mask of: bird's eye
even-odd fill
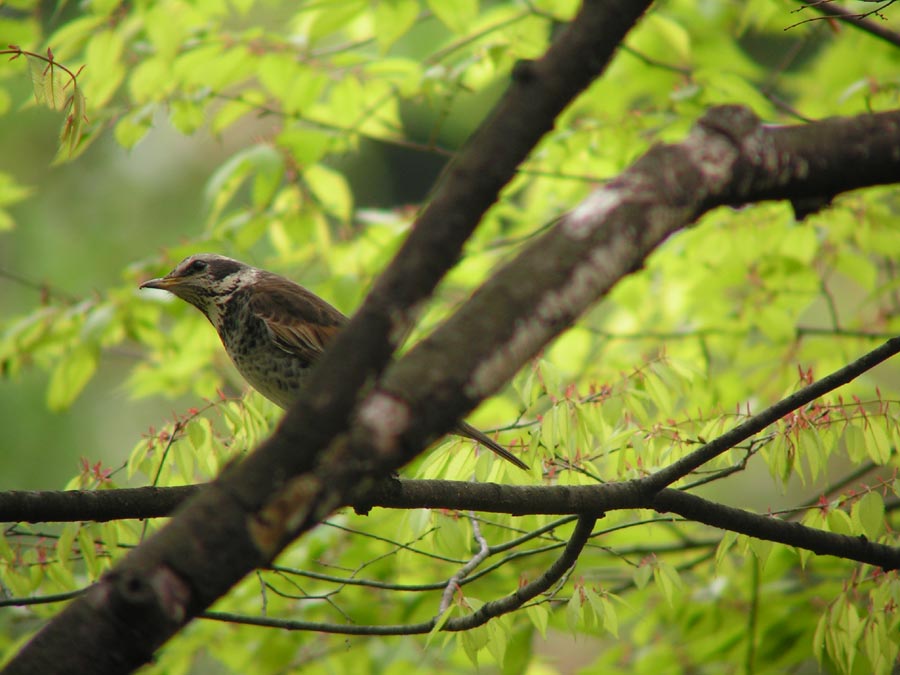
[[[204,261],[200,260],[195,260],[188,266],[188,272],[193,273],[199,273],[205,271],[208,267],[208,263]]]

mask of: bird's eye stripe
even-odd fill
[[[216,280],[222,280],[241,271],[243,267],[239,262],[226,259],[215,261],[210,270],[210,276]]]

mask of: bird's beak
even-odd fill
[[[163,277],[151,279],[140,284],[139,288],[144,289],[148,288],[153,289],[169,290],[178,284],[179,280],[178,277],[166,276]]]

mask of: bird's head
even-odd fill
[[[166,290],[197,307],[215,324],[219,308],[236,290],[253,281],[257,270],[236,260],[224,256],[204,253],[187,257],[165,276],[149,280],[140,285],[141,289],[149,288]]]

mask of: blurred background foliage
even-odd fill
[[[210,233],[213,192],[239,190],[235,203],[245,202],[249,189],[221,184],[228,178],[239,183],[260,168],[252,162],[271,162],[275,182],[283,171],[282,159],[265,141],[282,121],[251,114],[217,135],[205,126],[186,136],[173,127],[167,102],[141,109],[147,137],[124,149],[111,133],[99,134],[76,163],[54,163],[60,114],[34,105],[31,82],[22,63],[11,63],[1,73],[6,113],[0,120],[0,168],[31,195],[10,207],[16,226],[1,234],[2,311],[7,327],[47,299],[77,302],[137,277],[128,268],[137,260],[160,259],[162,250],[196,239],[207,242],[206,248],[248,258],[247,245],[235,250],[221,233]],[[17,367],[0,381],[0,403],[10,418],[22,421],[10,430],[8,447],[20,450],[0,454],[0,486],[5,488],[50,487],[68,479],[82,456],[108,463],[122,460],[137,430],[148,428],[196,397],[169,404],[130,396],[124,380],[142,354],[131,346],[121,345],[103,352],[97,374],[70,405],[52,411],[53,424],[46,424],[49,362],[43,368]],[[426,137],[436,129],[429,106],[411,102],[404,113],[423,144],[358,137],[353,148],[331,154],[328,159],[351,182],[353,203],[359,208],[404,208],[423,199],[448,155],[426,145],[440,142],[451,148],[458,146],[496,95],[497,87],[484,100],[463,92],[468,101],[439,130],[439,139]],[[67,54],[58,41],[40,37],[79,23],[95,25],[105,10],[95,14],[75,4],[40,3],[32,16],[8,9],[13,18],[1,24],[3,44],[29,45],[52,44],[58,60]],[[119,107],[100,111],[90,98],[89,124],[100,130],[114,128],[128,101],[119,94]],[[239,16],[243,26],[275,23],[285,10],[276,3],[264,3]],[[351,311],[373,270],[367,270],[364,280],[350,280],[342,310]],[[300,273],[311,257],[309,251],[296,257],[298,266],[283,271],[312,286]],[[342,179],[326,173],[321,178],[326,193],[336,180],[345,200],[350,199]],[[344,238],[350,237],[348,203],[344,203]],[[260,257],[273,249],[266,241],[256,246]],[[124,292],[123,301],[146,302],[145,298]],[[376,236],[375,246],[397,235],[390,232]],[[97,69],[121,68],[121,63],[111,62]],[[109,74],[103,71],[95,75],[102,83]],[[404,212],[400,232],[412,213]],[[89,68],[82,80],[95,81]],[[199,320],[187,318],[200,333]],[[258,226],[248,239],[260,237]],[[208,352],[216,344],[207,339]]]
[[[57,61],[76,72],[87,102],[83,143],[71,154],[58,149],[64,114],[35,105],[24,58],[0,68],[0,205],[9,213],[0,236],[0,403],[6,425],[0,465],[0,489],[189,483],[210,478],[230,456],[247,451],[267,435],[279,412],[255,394],[238,399],[244,388],[202,316],[181,302],[136,288],[194,251],[216,251],[286,274],[350,313],[398,245],[444,165],[499,97],[515,60],[538,57],[578,5],[571,0],[518,2],[347,0],[289,3],[267,0],[51,3],[22,0],[0,6],[0,42],[43,53],[50,46]],[[845,364],[899,329],[896,262],[900,253],[896,189],[879,188],[841,196],[833,207],[798,224],[786,203],[712,212],[696,227],[675,236],[473,417],[522,451],[534,468],[531,476],[517,475],[455,440],[416,463],[409,475],[586,484],[633,476],[669,461],[806,382]],[[843,672],[887,672],[896,654],[896,617],[872,618],[866,633],[880,638],[862,648],[858,633],[814,649],[822,615],[840,624],[872,598],[841,595],[850,564],[819,560],[817,584],[803,578],[796,552],[700,531],[679,535],[667,522],[631,530],[646,514],[609,514],[603,541],[560,592],[569,605],[564,617],[550,601],[453,639],[457,649],[372,639],[354,651],[287,632],[198,623],[166,648],[154,672],[276,672],[327,658],[335,671],[350,663],[356,672],[417,667],[467,670],[480,658],[514,673],[532,658],[532,632],[570,631],[607,640],[628,622],[629,638],[586,653],[543,651],[540,662],[570,673],[582,660],[610,672],[711,672],[736,672],[746,655],[741,633],[747,604],[789,589],[793,604],[768,603],[757,657],[770,672],[816,661]],[[539,230],[660,141],[680,141],[699,115],[719,102],[749,105],[767,123],[780,124],[897,107],[897,47],[829,20],[787,27],[810,16],[785,0],[658,2],[622,46],[609,71],[566,111],[493,208],[427,311],[416,336],[428,330]],[[297,580],[316,565],[387,581],[445,578],[468,556],[474,522],[453,514],[380,512],[361,522],[343,514],[285,554],[285,569],[264,578],[271,615],[298,611],[311,620],[381,623],[427,620],[434,611],[433,597],[342,586],[339,601],[328,600],[328,581]],[[796,506],[861,462],[892,469],[896,466],[898,370],[887,363],[804,420],[775,429],[747,470],[707,492],[732,504],[761,509]],[[31,572],[6,571],[3,582],[16,595],[67,590],[87,582],[156,524],[119,523],[15,532]],[[492,542],[546,527],[542,549],[516,566],[512,556],[465,595],[470,606],[545,568],[570,525],[538,517],[514,520],[498,516],[481,523]],[[845,497],[824,527],[883,537],[877,506]],[[248,581],[220,604],[235,611],[257,612],[262,578]],[[0,639],[9,648],[49,610],[36,609]],[[36,562],[49,554],[65,563],[45,568]],[[823,613],[816,597],[839,598]],[[690,641],[694,655],[681,654],[678,641]],[[735,451],[714,468],[740,460]],[[751,551],[761,565],[741,564]],[[663,560],[666,549],[688,557]]]

